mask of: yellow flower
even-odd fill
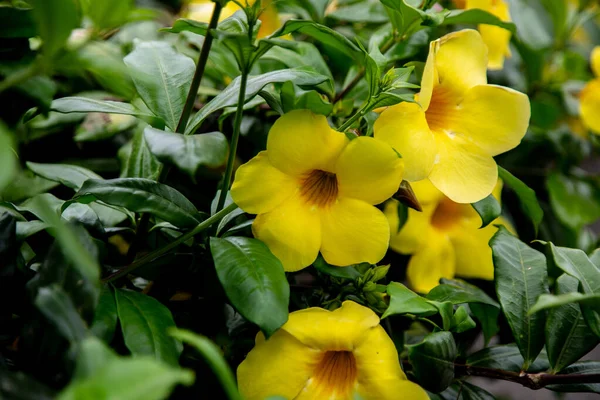
[[[294,110],[278,119],[268,134],[267,148],[237,170],[231,193],[233,200],[247,213],[258,214],[252,226],[255,237],[263,241],[280,260],[287,271],[296,271],[313,263],[320,250],[326,261],[332,265],[343,266],[363,262],[377,263],[384,256],[389,242],[389,227],[383,213],[374,206],[387,200],[398,188],[402,178],[403,163],[394,150],[383,142],[367,137],[360,137],[351,141],[342,133],[330,128],[325,117],[306,110]]]
[[[257,335],[255,346],[238,368],[237,373],[240,392],[246,400],[263,400],[271,396],[278,395],[291,400],[352,400],[357,393],[363,400],[429,400],[426,392],[416,384],[409,381],[401,369],[395,345],[380,325],[378,316],[371,310],[351,301],[345,301],[340,308],[332,312],[319,308],[310,308],[290,313],[288,322],[269,339],[265,340],[262,334]]]
[[[385,212],[390,224],[391,236],[390,245],[393,250],[403,254],[412,254],[407,271],[407,277],[412,287],[419,292],[426,293],[438,284],[440,278],[452,278],[456,275],[467,278],[493,279],[492,251],[487,244],[497,229],[494,224],[502,224],[512,229],[506,221],[500,217],[481,230],[481,218],[470,205],[456,203],[445,196],[427,180],[412,183],[413,188],[423,208],[422,213],[409,209],[408,220],[398,233],[399,220],[396,200],[386,203]],[[494,189],[494,196],[499,200],[502,185],[500,180]]]
[[[591,66],[596,78],[588,82],[581,92],[580,95],[580,112],[583,123],[587,127],[595,134],[600,134],[600,46],[596,46],[592,51],[591,56]]]
[[[262,11],[259,17],[261,24],[258,34],[258,38],[263,38],[271,34],[281,26],[279,15],[274,5],[271,0],[262,0]],[[204,22],[209,22],[214,8],[214,3],[210,0],[191,0],[188,5],[185,17],[194,20]],[[221,12],[220,21],[233,15],[237,11],[241,8],[232,1],[229,1]],[[249,0],[248,2],[251,6],[256,0]]]
[[[497,181],[497,167],[493,157],[515,147],[526,133],[530,116],[530,108],[527,96],[510,88],[487,84],[486,70],[487,60],[487,48],[476,30],[462,30],[447,35],[431,43],[421,82],[421,90],[417,97],[417,103],[404,102],[386,109],[374,123],[374,138],[384,141],[394,147],[402,156],[405,162],[405,179],[411,182],[429,178],[434,185],[453,201],[460,203],[469,203],[479,201],[490,194]]]

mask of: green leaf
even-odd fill
[[[292,19],[287,21],[282,27],[271,35],[270,38],[284,36],[293,32],[298,32],[314,38],[322,43],[332,47],[352,58],[356,61],[360,63],[363,61],[363,54],[357,46],[344,36],[328,27],[313,21],[297,20]]]
[[[483,349],[470,355],[466,360],[466,364],[470,366],[490,368],[516,372],[521,372],[524,361],[519,349],[516,344],[512,344],[489,347]],[[530,367],[529,370],[533,372],[543,371],[549,368],[548,360],[543,352]]]
[[[23,241],[29,237],[43,230],[47,229],[48,225],[42,221],[36,220],[30,221],[16,221],[16,235],[18,241]]]
[[[545,333],[546,339],[546,348],[552,371],[557,372],[576,361],[593,349],[598,344],[599,339],[588,327],[578,304],[569,302],[551,310],[548,314]],[[556,282],[556,297],[575,295],[585,296],[577,292],[579,284],[578,280],[564,273]],[[596,294],[595,299],[596,304],[600,304],[600,294]],[[536,305],[542,301],[542,295]]]
[[[592,183],[573,177],[568,177],[558,173],[552,173],[547,178],[547,186],[551,205],[559,220],[567,226],[575,230],[580,230],[583,226],[594,222],[600,218],[600,189]]]
[[[185,103],[195,69],[195,64],[190,58],[177,52],[167,42],[142,42],[128,55],[124,59],[139,95],[151,111],[163,119],[168,127],[175,131]]]
[[[127,22],[129,14],[133,7],[133,0],[105,0],[101,1],[89,0],[81,0],[81,4],[85,15],[90,18],[96,28],[105,29],[117,27]]]
[[[442,25],[451,25],[474,24],[478,25],[481,24],[498,26],[507,30],[514,34],[516,33],[516,26],[512,23],[503,21],[493,14],[481,9],[473,8],[474,9],[462,10],[452,10],[445,18]]]
[[[332,74],[328,66],[321,53],[314,44],[307,42],[289,41],[291,44],[286,47],[277,46],[270,49],[262,58],[264,60],[272,60],[283,63],[285,65],[289,68],[304,67],[312,67],[316,72],[333,80]]]
[[[76,362],[73,380],[80,380],[92,377],[108,365],[118,359],[118,356],[105,344],[97,338],[93,336],[89,336],[80,343],[79,352]]]
[[[487,226],[497,218],[500,216],[502,208],[500,204],[492,194],[483,199],[475,203],[471,203],[472,206],[481,218],[482,222],[481,229]]]
[[[213,132],[188,136],[176,133],[167,132],[156,129],[147,126],[144,131],[144,138],[151,153],[160,161],[168,164],[175,165],[194,179],[196,175],[198,168],[203,167],[211,169],[216,169],[225,165],[229,151],[227,139],[221,132]]]
[[[43,42],[43,51],[48,56],[52,56],[58,52],[64,45],[72,30],[79,27],[80,19],[77,8],[77,4],[75,0],[31,0],[30,3],[33,7],[33,17],[37,24],[37,29]]]
[[[76,165],[62,164],[45,164],[30,162],[26,162],[27,167],[36,174],[46,179],[60,183],[72,189],[79,190],[83,184],[88,179],[102,179],[102,177],[94,172],[85,168]]]
[[[312,265],[320,272],[339,278],[354,280],[362,275],[352,266],[344,267],[334,266],[327,264],[323,257],[320,254]]]
[[[4,124],[0,122],[0,196],[2,193],[4,188],[11,182],[17,171],[18,166],[14,148],[14,140],[12,135]]]
[[[488,345],[492,337],[496,335],[500,330],[498,323],[498,319],[500,312],[499,308],[479,303],[470,303],[469,307],[473,315],[479,322],[481,324],[482,332],[484,336],[484,341],[486,346]]]
[[[198,212],[194,205],[178,191],[166,185],[158,183],[148,179],[134,178],[123,178],[108,180],[97,180],[91,179],[86,181],[76,195],[80,196],[90,194],[98,200],[111,205],[120,206],[132,211],[140,213],[150,213],[179,227],[190,227],[199,224]]]
[[[495,400],[494,396],[485,390],[468,382],[464,381],[460,381],[453,384],[446,390],[440,394],[443,400]]]
[[[110,286],[106,285],[102,290],[99,297],[98,303],[96,307],[93,321],[91,325],[91,332],[106,343],[110,343],[113,339],[117,324],[118,317],[115,299]]]
[[[173,318],[168,308],[152,297],[130,290],[116,288],[114,292],[116,305],[120,324],[125,344],[133,355],[149,355],[156,359],[171,365],[178,365],[178,360],[182,350],[182,345],[178,340],[168,335],[167,330],[176,327]]]
[[[243,400],[237,389],[236,381],[226,361],[223,357],[220,348],[207,338],[189,331],[183,330],[173,330],[171,335],[185,343],[192,345],[203,357],[219,380],[229,400]]]
[[[389,306],[382,316],[382,319],[391,315],[402,314],[412,314],[420,316],[428,316],[436,314],[438,312],[438,308],[433,305],[426,299],[413,292],[403,285],[396,282],[391,282],[387,287],[387,293],[390,297],[390,302]]]
[[[75,97],[64,97],[59,99],[53,100],[50,106],[50,110],[62,113],[86,113],[93,112],[128,115],[143,117],[156,117],[155,115],[137,108],[129,103],[80,97],[73,96]]]
[[[145,178],[155,180],[158,178],[162,165],[150,151],[146,143],[142,129],[137,129],[131,142],[130,152],[126,157],[124,176],[130,178]],[[121,151],[119,151],[119,157],[121,157]]]
[[[529,310],[529,314],[533,314],[543,310],[559,307],[569,304],[580,303],[588,304],[597,306],[600,305],[600,294],[583,294],[576,292],[567,293],[558,295],[546,294],[540,296],[534,306]]]
[[[178,384],[191,385],[194,380],[193,372],[165,365],[149,357],[140,356],[133,358],[118,358],[108,361],[103,367],[98,369],[93,375],[85,379],[74,380],[58,395],[57,400],[95,400],[101,399],[154,400],[160,400],[167,399],[173,388]]]
[[[369,54],[365,53],[365,59],[364,63],[365,67],[365,77],[369,87],[369,98],[374,96],[378,93],[380,89],[381,79],[381,72],[377,63]]]
[[[307,109],[317,114],[328,115],[333,111],[333,105],[327,100],[325,96],[314,90],[307,91],[300,88],[292,82],[288,81],[282,85],[280,94],[281,98],[281,102],[284,113],[296,109]]]
[[[520,201],[520,205],[525,215],[529,217],[533,224],[536,233],[543,216],[543,211],[539,205],[535,192],[516,177],[502,167],[498,166],[499,179],[502,179],[506,186],[510,187],[517,195]]]
[[[329,80],[329,78],[316,72],[309,68],[299,68],[297,69],[288,69],[278,70],[255,76],[249,76],[247,81],[245,102],[247,102],[255,96],[267,85],[271,83],[280,83],[290,81],[294,82],[297,86],[314,86]],[[202,108],[192,119],[186,129],[186,135],[196,132],[207,117],[214,112],[223,108],[235,105],[238,99],[240,83],[240,77],[236,77],[231,84]]]
[[[426,389],[436,393],[442,391],[448,387],[454,378],[454,362],[457,356],[457,348],[451,332],[437,332],[432,333],[425,337],[421,343],[408,347],[408,357],[413,369],[412,370],[418,381],[418,383]]]
[[[455,279],[449,279],[441,278],[441,284],[433,288],[426,296],[428,299],[440,302],[449,301],[453,304],[476,303],[486,304],[494,307],[499,308],[499,304],[478,287],[461,280]]]
[[[451,330],[454,332],[461,333],[476,327],[475,321],[470,317],[468,312],[464,306],[460,306],[454,314],[453,319]]]
[[[59,331],[63,337],[73,344],[83,340],[88,334],[86,325],[79,314],[72,300],[60,286],[56,285],[52,285],[39,288],[34,302],[36,306]]]
[[[565,368],[560,375],[594,374],[600,374],[600,361],[581,361]],[[583,384],[565,384],[549,385],[545,388],[558,392],[587,392],[600,393],[600,383],[587,383]]]
[[[270,251],[266,245],[258,240],[242,237],[228,237],[223,239],[211,237],[210,246],[218,277],[231,303],[240,313],[245,318],[258,325],[268,338],[286,322],[288,317],[289,287],[282,264]]]
[[[510,326],[516,342],[525,361],[523,368],[527,370],[544,346],[543,335],[545,320],[545,313],[540,313],[529,316],[528,311],[533,305],[539,296],[548,292],[546,261],[543,254],[531,248],[508,232],[505,227],[500,227],[490,241],[493,257],[496,292],[504,314]]]
[[[553,43],[554,36],[552,32],[551,21],[539,1],[527,0],[512,0],[510,6],[510,13],[517,30],[519,39],[527,46],[531,49],[535,50],[544,49],[551,47]]]
[[[176,20],[172,27],[162,28],[161,31],[170,32],[172,33],[189,32],[203,36],[205,36],[208,29],[208,23],[184,18],[181,18]]]
[[[36,26],[33,19],[33,11],[30,9],[11,7],[6,6],[4,7],[0,7],[0,20],[4,21],[0,28],[0,37],[5,38],[29,38],[37,35],[38,34]]]
[[[54,391],[22,372],[3,370],[0,376],[0,398],[4,399],[23,400],[51,400],[55,399]],[[0,9],[5,8],[9,8],[7,7],[0,7]]]

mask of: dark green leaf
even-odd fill
[[[80,19],[77,8],[77,4],[75,0],[33,0],[29,3],[33,6],[33,16],[37,24],[37,29],[42,40],[44,53],[49,56],[53,56],[57,51],[61,49],[69,36],[72,30],[78,27]]]
[[[87,180],[77,194],[82,195],[91,194],[97,199],[108,204],[124,207],[132,211],[140,213],[148,212],[179,227],[189,227],[199,224],[198,211],[190,201],[178,191],[166,185],[158,183],[148,179],[134,178],[122,178],[124,179],[101,180]]]
[[[87,328],[81,317],[78,313],[75,305],[66,292],[59,285],[51,285],[39,289],[34,302],[36,306],[70,343],[77,343],[84,339],[88,334]]]
[[[381,72],[376,62],[369,54],[365,54],[365,62],[364,60],[365,68],[365,77],[367,81],[369,88],[369,97],[372,97],[379,93],[381,78]]]
[[[524,361],[519,349],[515,344],[503,345],[485,348],[471,355],[467,359],[466,364],[472,366],[490,368],[510,371],[515,372],[520,372]],[[537,372],[545,370],[549,368],[548,360],[543,352],[530,367],[529,370],[533,372]]]
[[[4,7],[0,7],[0,18],[3,22],[0,27],[0,38],[29,38],[37,35],[38,33],[33,17],[33,11],[30,9],[11,7],[6,6]]]
[[[307,67],[312,67],[316,72],[333,79],[332,74],[326,62],[320,52],[314,44],[307,42],[290,41],[292,46],[285,47],[277,46],[270,49],[262,58],[264,60],[272,60],[280,62],[287,66],[288,68]]]
[[[546,326],[546,346],[549,362],[552,367],[552,371],[557,372],[576,361],[586,354],[598,344],[599,340],[597,336],[590,330],[586,323],[579,305],[575,303],[562,304],[560,307],[552,309],[548,314]],[[578,280],[564,273],[556,282],[556,297],[568,296],[577,294],[579,284]],[[596,304],[600,303],[600,296],[596,295]],[[536,304],[540,303],[541,299]]]
[[[443,400],[495,400],[494,396],[488,392],[483,389],[468,382],[464,381],[460,381],[451,385],[450,387],[440,394]]]
[[[543,254],[531,248],[508,232],[505,227],[501,227],[490,241],[493,257],[496,292],[504,314],[510,326],[517,344],[525,361],[524,370],[528,369],[544,346],[543,335],[546,317],[544,313],[529,315],[528,311],[533,305],[539,296],[548,292],[546,261]]]
[[[226,163],[229,150],[227,139],[221,132],[213,132],[188,136],[176,133],[167,132],[156,129],[147,126],[144,131],[144,138],[151,153],[159,160],[164,163],[175,165],[194,179],[198,168],[203,167],[211,169],[215,169],[221,167]]]
[[[339,6],[327,14],[327,17],[339,20],[353,22],[360,22],[383,23],[388,22],[388,17],[380,2],[376,1],[362,1],[351,4]]]
[[[580,303],[588,304],[596,307],[600,306],[600,294],[584,294],[576,292],[569,292],[564,294],[558,295],[545,294],[540,296],[534,305],[529,311],[530,314],[536,313],[543,310],[559,307],[569,304]]]
[[[91,325],[91,332],[106,343],[110,343],[112,340],[116,329],[118,318],[115,299],[110,286],[106,285],[102,290],[99,297],[98,303],[96,307],[93,321]]]
[[[49,180],[58,182],[68,187],[76,190],[80,189],[86,179],[102,179],[101,176],[87,169],[76,165],[62,164],[43,164],[31,162],[27,162],[26,164],[28,168],[38,175]]]
[[[0,194],[1,199],[5,201],[17,201],[32,197],[36,195],[50,190],[59,185],[58,183],[44,179],[34,174],[28,170],[24,170],[18,173],[17,173]]]
[[[178,360],[183,347],[179,341],[168,335],[167,330],[176,327],[173,318],[168,308],[152,297],[131,290],[121,289],[114,289],[115,300],[121,328],[125,344],[133,355],[149,355],[156,359],[171,365],[178,365]]]
[[[13,149],[14,145],[13,137],[4,124],[0,122],[0,196],[2,193],[4,188],[10,183],[17,171],[18,166],[16,157]]]
[[[125,172],[124,175],[129,178],[145,178],[155,180],[158,178],[162,164],[153,156],[148,147],[144,137],[143,130],[139,129],[135,133],[131,143],[130,153],[126,158]]]
[[[327,263],[320,254],[312,265],[319,271],[326,274],[339,278],[354,280],[362,275],[353,266],[343,267],[334,266],[327,264]]]
[[[451,330],[454,332],[461,333],[476,327],[475,321],[470,317],[468,312],[464,306],[460,306],[454,314],[453,319]]]
[[[29,237],[45,229],[49,226],[47,224],[41,221],[37,220],[33,220],[31,221],[17,221],[16,226],[16,233],[18,241],[23,241]]]
[[[566,367],[561,374],[562,375],[591,374],[600,374],[600,362],[596,361],[582,361]],[[545,388],[558,392],[587,392],[600,393],[600,383],[590,383],[586,384],[570,384],[550,385]]]
[[[486,304],[498,308],[499,304],[479,288],[462,280],[454,279],[449,279],[441,278],[441,284],[433,288],[426,296],[428,299],[438,301],[438,302],[449,301],[453,304],[476,303]]]
[[[484,228],[500,216],[502,210],[500,204],[492,194],[483,199],[475,203],[471,203],[472,206],[481,218],[482,224],[480,228]]]
[[[396,282],[391,282],[387,288],[387,293],[390,297],[390,304],[388,308],[382,316],[382,319],[394,314],[412,314],[420,316],[429,316],[437,313],[438,309],[427,300],[416,293],[411,291],[405,286]]]
[[[547,187],[552,207],[560,221],[569,227],[575,230],[579,230],[585,225],[594,222],[600,218],[600,190],[592,183],[572,177],[568,177],[558,173],[553,173],[547,177]]]
[[[450,332],[438,332],[427,335],[424,339],[422,343],[408,347],[408,357],[419,384],[428,390],[435,392],[440,392],[447,388],[454,378],[454,362],[457,356],[457,348],[453,337]]]
[[[155,117],[155,115],[142,110],[140,110],[131,104],[122,102],[103,100],[81,97],[66,97],[54,100],[51,104],[50,110],[62,113],[84,113],[95,112],[113,114],[119,114],[146,117]]]
[[[427,302],[436,307],[442,319],[442,329],[445,331],[450,331],[454,320],[453,316],[454,310],[452,303],[447,301],[443,302],[438,302],[430,300],[427,300]]]
[[[162,31],[174,33],[187,32],[191,32],[200,35],[205,36],[208,29],[208,23],[184,18],[181,18],[176,20],[172,27],[160,29]]]
[[[271,335],[288,320],[289,288],[281,262],[273,255],[265,244],[257,240],[243,237],[228,237],[223,239],[212,237],[209,242],[218,277],[228,297],[235,308],[248,320],[258,325],[267,337]]]
[[[112,362],[118,359],[117,355],[101,341],[97,338],[93,336],[89,336],[80,343],[79,352],[77,357],[73,379],[76,380],[80,380],[92,377],[98,372]]]
[[[327,100],[325,96],[314,90],[307,91],[298,87],[292,82],[286,82],[282,85],[280,94],[282,107],[284,112],[288,112],[295,109],[307,109],[317,114],[328,115],[333,111],[333,105]]]
[[[507,30],[514,34],[516,32],[516,28],[514,24],[510,22],[504,22],[495,15],[481,9],[473,8],[474,9],[462,10],[452,10],[445,18],[442,25],[451,25],[474,24],[478,25],[481,24],[498,26]]]
[[[124,59],[125,64],[127,65],[139,95],[151,111],[163,119],[168,127],[175,131],[190,87],[195,68],[194,62],[189,58],[175,51],[172,46],[164,42],[142,42],[128,55]]]
[[[499,165],[498,170],[500,179],[502,179],[506,186],[511,188],[517,195],[520,201],[520,205],[525,215],[531,219],[536,233],[543,216],[543,211],[539,205],[535,192],[521,181]]]
[[[313,71],[311,68],[300,68],[296,69],[290,69],[278,70],[255,76],[249,76],[246,88],[246,93],[245,102],[249,101],[255,96],[267,85],[271,83],[280,83],[289,81],[293,81],[297,86],[314,86],[319,84],[328,80],[329,78]],[[240,78],[238,77],[226,88],[222,92],[203,107],[192,119],[186,129],[186,134],[190,134],[196,132],[200,127],[204,120],[211,114],[216,111],[236,104],[239,94]]]
[[[81,2],[84,14],[91,19],[95,27],[102,29],[114,28],[127,22],[129,14],[133,7],[133,0],[105,0],[101,1],[89,0],[82,0]]]
[[[498,324],[498,319],[500,312],[499,308],[480,303],[470,303],[469,307],[473,315],[480,323],[484,337],[485,344],[488,345],[491,338],[499,332],[500,328]]]

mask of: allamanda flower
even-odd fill
[[[503,68],[505,57],[511,58],[511,53],[509,45],[511,35],[510,31],[504,29],[497,26],[481,24],[477,27],[488,50],[488,62],[487,67],[491,70],[499,70]],[[494,15],[504,22],[511,22],[509,10],[509,6],[506,0],[455,0],[456,7],[467,9],[480,9],[488,12]]]
[[[427,180],[412,183],[413,189],[423,208],[422,213],[409,209],[408,220],[398,233],[399,220],[396,200],[386,203],[385,212],[390,224],[391,234],[390,247],[401,254],[412,254],[407,271],[407,277],[412,287],[419,292],[426,293],[438,284],[440,278],[452,278],[456,275],[467,278],[475,278],[492,280],[494,275],[491,249],[487,244],[498,228],[493,225],[502,224],[510,228],[509,224],[501,217],[480,230],[481,218],[470,205],[455,203],[438,190]],[[499,181],[492,194],[499,200],[502,185]]]
[[[389,227],[383,213],[374,206],[388,199],[398,188],[402,178],[403,163],[394,150],[386,144],[368,137],[360,137],[351,141],[342,133],[330,128],[325,117],[306,110],[294,110],[278,119],[269,132],[266,149],[237,170],[231,193],[233,200],[247,213],[258,214],[252,226],[254,236],[263,241],[280,260],[287,271],[295,271],[310,265],[316,258],[320,250],[326,261],[332,265],[343,266],[361,262],[377,263],[384,256],[389,242]]]
[[[404,102],[386,109],[374,123],[374,137],[390,144],[401,154],[405,163],[405,180],[417,181],[428,177],[435,186],[453,201],[460,203],[470,203],[478,201],[489,195],[497,181],[497,167],[493,157],[514,148],[526,133],[530,116],[530,108],[527,96],[510,88],[487,84],[486,70],[487,60],[487,49],[479,33],[474,30],[462,30],[447,35],[431,43],[421,83],[421,92],[416,96],[417,103]]]
[[[238,368],[237,373],[240,392],[246,400],[262,400],[274,395],[278,395],[290,400],[353,400],[356,393],[364,400],[395,400],[399,399],[424,400],[430,399],[424,390],[407,379],[400,366],[397,351],[393,343],[379,323],[379,318],[372,310],[351,301],[345,301],[340,308],[332,312],[321,308],[310,308],[290,313],[288,322],[267,341],[260,332],[257,336],[255,346]]]
[[[262,0],[262,11],[259,17],[261,24],[258,34],[258,38],[262,38],[271,34],[281,26],[281,22],[277,10],[270,0]],[[191,0],[188,5],[185,17],[194,20],[204,22],[209,22],[211,17],[214,6],[213,0]],[[220,20],[228,18],[241,8],[233,1],[229,1],[221,11]],[[248,2],[251,6],[258,0],[249,0]]]
[[[591,53],[591,64],[592,70],[596,78],[588,82],[580,93],[580,112],[583,124],[596,134],[600,134],[600,46],[596,46]]]

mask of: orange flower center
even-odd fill
[[[350,398],[356,382],[358,372],[355,359],[351,351],[327,351],[323,356],[316,368],[313,378],[319,389],[319,398]]]
[[[434,88],[429,106],[425,113],[427,122],[431,131],[436,132],[447,132],[450,125],[449,123],[457,107],[457,101],[456,94],[454,94],[449,90],[440,85]]]
[[[454,202],[447,198],[444,198],[437,206],[431,218],[431,224],[436,228],[443,231],[447,231],[456,226],[465,215],[465,205]]]
[[[329,205],[337,199],[338,191],[338,184],[336,174],[320,170],[313,170],[302,178],[300,191],[301,195],[308,203],[322,207]]]

